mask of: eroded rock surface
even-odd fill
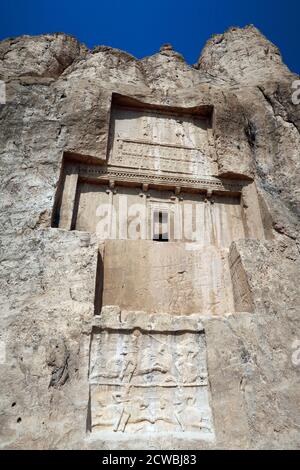
[[[300,106],[292,103],[293,83],[298,77],[283,64],[278,50],[253,25],[243,29],[235,28],[209,39],[196,66],[190,67],[178,53],[167,47],[150,57],[138,60],[125,52],[103,46],[90,50],[73,38],[63,34],[8,39],[0,43],[0,80],[5,81],[6,103],[0,105],[0,195],[0,300],[2,321],[0,334],[1,408],[1,448],[110,448],[114,447],[195,448],[299,448],[300,363],[299,232],[300,196]],[[165,266],[158,284],[154,274],[147,284],[147,266],[140,266],[136,293],[130,309],[130,283],[134,283],[134,256],[139,250],[131,250],[127,268],[113,276],[119,262],[104,258],[115,242],[98,242],[91,223],[75,230],[70,216],[68,228],[59,228],[54,210],[65,168],[74,176],[66,162],[100,168],[106,166],[110,127],[110,113],[113,93],[154,108],[213,110],[209,148],[214,160],[214,178],[233,181],[243,180],[244,235],[226,246],[225,290],[215,295],[225,282],[215,283],[209,255],[188,253],[189,266],[186,275],[185,256],[161,251]],[[136,338],[150,350],[154,344],[172,344],[173,362],[188,361],[192,375],[185,380],[180,364],[169,378],[175,388],[172,411],[166,404],[170,400],[167,390],[149,401],[148,395],[138,396],[139,411],[128,402],[128,385],[131,379],[139,386],[152,380],[155,387],[166,386],[160,379],[168,376],[167,358],[163,357],[161,367],[154,362],[141,370],[124,347],[110,384],[124,386],[124,396],[104,405],[102,391],[106,357],[102,346],[107,330],[123,339],[125,326],[134,335],[129,344]],[[197,287],[202,272],[212,291],[205,313],[198,304]],[[198,353],[187,349],[189,334],[201,350],[202,371],[193,372],[193,359]],[[204,410],[196,424],[183,417],[188,407]],[[198,397],[180,394],[183,387],[198,387]],[[142,303],[149,290],[161,300]],[[145,430],[145,438],[129,439],[140,427]],[[117,281],[118,304],[105,282],[111,287]],[[191,312],[180,310],[182,304],[188,305],[192,297],[194,307]],[[124,284],[129,291],[123,296],[122,274],[131,273]],[[176,343],[177,328],[188,337]],[[164,433],[161,439],[154,439],[152,427]],[[164,296],[163,282],[167,285],[170,300]],[[92,382],[91,362],[98,375]],[[180,287],[179,304],[173,297]],[[226,309],[219,299],[226,294]],[[106,264],[111,271],[102,279]],[[115,191],[114,182],[110,182],[109,191]],[[209,188],[208,193],[208,203],[213,205]],[[120,246],[113,254],[125,252]],[[174,262],[178,269],[168,268]]]

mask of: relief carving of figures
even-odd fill
[[[151,423],[152,421],[152,417],[149,408],[149,404],[144,398],[139,396],[133,399],[129,399],[125,402],[124,407],[124,411],[121,419],[119,425],[119,430],[124,432],[127,425],[135,425],[136,430],[142,430],[146,422]]]
[[[105,398],[109,399],[112,398],[112,403],[105,403],[105,399],[101,399],[97,402],[99,410],[94,418],[93,427],[104,427],[115,432],[124,432],[128,425],[135,425],[136,430],[141,430],[146,423],[153,423],[153,418],[149,408],[149,404],[143,396],[130,396],[130,390],[127,388],[120,392],[115,392],[110,395],[106,394]]]
[[[166,425],[171,425],[174,429],[175,431],[178,426],[178,420],[175,414],[174,413],[174,409],[172,401],[171,403],[165,398],[161,398],[155,405],[153,422],[156,423],[163,428],[165,429]]]
[[[177,418],[181,428],[182,432],[189,431],[200,431],[204,426],[203,418],[203,414],[200,409],[196,404],[196,398],[192,395],[188,395],[186,399],[181,402],[177,403],[175,410],[175,414]]]
[[[96,362],[92,368],[92,378],[109,379],[117,379],[114,381],[118,383],[120,382],[129,383],[131,380],[137,366],[137,355],[138,347],[137,343],[138,339],[136,335],[123,335],[122,340],[124,341],[115,344],[109,336],[106,337],[109,339],[103,341],[103,349],[105,352],[102,356],[100,366]]]
[[[122,382],[128,383],[131,381],[132,377],[136,370],[137,366],[138,339],[140,334],[138,330],[131,335],[124,335],[124,341],[121,348],[120,355],[123,360],[122,363],[122,368],[119,377]]]
[[[97,401],[97,411],[94,415],[93,420],[93,427],[102,427],[107,428],[110,430],[117,431],[119,427],[124,411],[124,407],[121,399],[119,394],[112,393],[112,403],[105,403],[106,396],[102,397],[99,401],[95,396],[93,401]]]
[[[210,424],[211,419],[206,391],[206,377],[205,348],[199,342],[199,335],[187,333],[177,335],[161,333],[143,333],[137,329],[129,333],[120,332],[112,334],[107,332],[101,334],[94,359],[91,400],[92,428],[121,433],[134,433],[141,430],[145,432],[163,431],[182,432],[199,432],[206,429],[211,433]],[[101,358],[97,360],[98,354],[102,351]]]
[[[159,380],[177,382],[170,372],[172,367],[173,361],[173,356],[169,351],[168,344],[160,339],[157,338],[153,335],[149,335],[149,339],[152,340],[146,345],[148,346],[142,352],[139,364],[137,370],[137,375],[142,375],[147,376],[145,380],[149,379],[154,374],[159,377]]]
[[[199,351],[197,345],[187,340],[180,343],[175,354],[175,367],[182,383],[185,384],[191,383],[190,384],[197,382],[200,379],[199,374],[199,358],[197,358]]]

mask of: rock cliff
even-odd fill
[[[166,47],[152,56],[139,60],[123,51],[104,46],[89,50],[74,38],[60,33],[34,37],[24,36],[0,42],[0,80],[5,83],[6,99],[0,106],[0,186],[1,190],[0,207],[0,303],[1,307],[0,356],[1,385],[0,442],[2,448],[16,449],[25,448],[92,448],[94,444],[87,440],[89,396],[88,377],[90,338],[94,313],[98,244],[94,235],[83,232],[63,230],[51,227],[52,212],[64,154],[75,155],[99,165],[105,163],[111,98],[113,93],[129,96],[147,103],[189,108],[205,105],[214,107],[213,130],[219,177],[235,179],[241,176],[255,181],[265,230],[265,240],[246,239],[233,242],[231,256],[238,256],[246,274],[254,305],[254,312],[220,317],[206,317],[203,322],[206,333],[208,370],[216,441],[208,446],[215,448],[299,448],[300,432],[300,299],[299,295],[300,263],[299,243],[300,201],[300,104],[293,104],[294,82],[299,78],[283,64],[279,51],[253,25],[243,29],[233,28],[208,40],[196,66],[189,66],[180,54]],[[161,442],[162,448],[173,448],[172,437]],[[137,440],[137,446],[146,444]]]

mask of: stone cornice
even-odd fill
[[[212,176],[195,177],[181,174],[157,173],[147,171],[110,167],[91,166],[79,165],[79,176],[82,178],[101,180],[105,181],[110,180],[123,183],[132,183],[149,184],[170,187],[180,187],[182,188],[228,192],[241,192],[244,186],[250,182],[248,181],[241,181],[220,179]]]

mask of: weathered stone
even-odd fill
[[[86,48],[79,43],[75,38],[61,33],[52,34],[37,36],[23,36],[16,38],[6,40],[1,42],[0,49],[1,69],[0,73],[1,79],[6,80],[11,78],[32,77],[47,77],[56,78],[63,73],[65,69],[71,65],[74,61],[84,54]]]
[[[279,49],[265,38],[258,29],[250,25],[243,29],[236,27],[232,27],[223,34],[218,34],[209,40],[203,50],[198,62],[198,68],[208,72],[212,75],[222,79],[232,85],[241,84],[253,86],[257,86],[260,82],[264,82],[287,78],[291,78],[291,74],[287,67],[282,63],[281,55]]]
[[[23,235],[15,235],[13,244],[10,236],[2,238],[1,265],[1,305],[2,319],[1,340],[4,344],[6,360],[0,364],[1,372],[6,378],[1,384],[1,447],[20,448],[32,447],[41,449],[73,446],[71,442],[65,443],[66,436],[72,434],[72,441],[85,434],[88,402],[88,392],[87,370],[89,359],[89,339],[94,311],[94,292],[98,245],[90,234],[88,245],[85,241],[85,234],[50,229],[46,230],[35,230]],[[3,250],[3,245],[9,247],[9,253]]]
[[[170,45],[164,45],[158,54],[139,60],[122,51],[101,45],[91,51],[70,36],[59,34],[11,39],[0,42],[0,79],[5,81],[5,102],[0,104],[0,234],[0,273],[2,326],[0,336],[1,408],[1,447],[10,449],[121,448],[191,449],[196,448],[299,448],[299,353],[300,345],[299,250],[299,197],[300,105],[292,104],[293,82],[298,79],[282,62],[278,50],[253,25],[242,29],[234,28],[208,41],[196,66],[191,68]]]

